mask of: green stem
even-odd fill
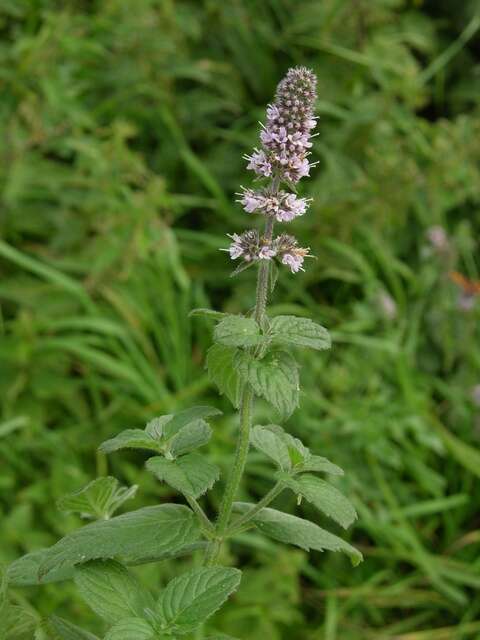
[[[282,482],[278,481],[270,491],[253,507],[242,516],[233,522],[230,527],[226,532],[226,536],[230,536],[236,534],[248,524],[254,517],[257,513],[267,506],[282,492],[285,487]]]
[[[190,506],[196,515],[202,528],[207,534],[211,535],[215,534],[215,527],[209,519],[196,499],[191,496],[186,495],[185,497]]]
[[[239,406],[240,418],[240,427],[233,467],[228,479],[220,508],[216,529],[216,539],[211,541],[207,547],[203,563],[208,566],[216,563],[230,520],[234,500],[238,490],[245,467],[249,448],[250,434],[254,396],[252,388],[248,385],[244,385],[242,392]],[[260,260],[257,279],[256,298],[254,317],[260,326],[265,314],[268,296],[269,276],[269,260]],[[272,240],[274,221],[273,217],[268,217],[266,223],[264,236],[267,241]],[[279,178],[274,178],[272,182],[271,191],[276,192],[279,187]]]

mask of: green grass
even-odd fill
[[[100,474],[113,473],[123,481],[142,485],[132,508],[167,498],[170,491],[146,475],[141,454],[104,458],[95,447],[122,428],[141,426],[154,415],[197,402],[217,402],[202,365],[212,330],[208,321],[187,316],[193,307],[213,306],[239,312],[253,305],[253,275],[249,270],[232,281],[225,253],[226,235],[250,223],[234,201],[239,185],[250,183],[242,156],[256,141],[258,123],[278,81],[290,64],[308,64],[318,73],[320,126],[313,150],[320,163],[304,190],[316,200],[295,231],[317,257],[300,276],[282,273],[271,311],[305,314],[330,328],[335,343],[330,355],[302,356],[302,408],[289,420],[288,429],[348,471],[340,486],[354,498],[360,517],[350,536],[367,560],[354,571],[343,558],[282,548],[258,536],[239,537],[225,559],[236,557],[246,572],[241,591],[214,621],[220,630],[251,640],[293,638],[300,640],[460,640],[480,637],[480,579],[479,542],[480,409],[472,401],[471,388],[480,383],[479,300],[469,313],[458,309],[458,290],[447,275],[454,269],[473,279],[479,278],[480,122],[478,70],[479,4],[396,0],[230,0],[82,0],[3,0],[0,4],[0,130],[1,134],[0,283],[0,461],[1,562],[48,544],[79,523],[55,510],[54,500]],[[94,631],[102,631],[70,586],[15,590],[14,597],[44,615],[54,610]],[[219,401],[226,414],[219,422],[209,454],[226,472],[230,463],[236,423],[226,401]],[[268,490],[270,473],[263,459],[252,451],[242,497],[250,499]],[[147,584],[159,584],[178,572],[178,564],[166,563],[139,571]],[[425,235],[432,225],[447,229],[451,250],[435,253]],[[395,302],[396,316],[388,319],[379,299],[386,292]],[[293,498],[283,497],[284,508],[296,509]],[[258,419],[267,418],[266,407],[258,406]]]

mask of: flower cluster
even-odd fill
[[[240,234],[233,234],[228,236],[233,240],[228,250],[232,259],[243,258],[244,261],[249,262],[256,260],[261,260],[277,258],[294,273],[303,270],[304,257],[310,257],[309,248],[303,248],[298,246],[298,241],[292,236],[287,234],[283,234],[269,241],[265,236],[260,236],[257,230],[250,230]]]
[[[273,216],[278,222],[290,222],[295,218],[304,214],[308,207],[309,199],[299,197],[295,194],[280,190],[276,192],[272,192],[266,189],[256,191],[252,189],[244,189],[238,201],[243,205],[244,209],[247,213],[260,213],[267,216]]]
[[[273,239],[272,234],[274,221],[283,222],[290,222],[307,211],[310,199],[300,197],[279,187],[283,184],[297,183],[303,176],[308,175],[311,165],[308,159],[311,133],[316,124],[314,113],[314,105],[316,97],[316,79],[314,74],[304,67],[297,67],[289,70],[286,76],[278,85],[274,102],[267,109],[267,121],[260,134],[262,149],[255,149],[251,156],[246,156],[249,162],[247,167],[262,177],[271,178],[270,185],[257,189],[245,188],[238,194],[240,202],[247,213],[260,213],[268,218],[265,235],[261,236],[257,231],[252,230],[230,236],[232,241],[228,250],[232,259],[242,258],[247,263],[259,260],[277,259],[295,273],[303,269],[304,258],[310,255],[308,248],[299,247],[296,239],[292,235],[282,234]]]
[[[267,121],[260,135],[262,145],[262,149],[255,149],[253,155],[245,157],[250,161],[247,168],[264,177],[278,176],[282,179],[296,184],[303,176],[309,176],[310,164],[308,158],[309,154],[311,131],[316,125],[314,114],[314,104],[316,97],[316,78],[312,72],[304,67],[298,67],[289,70],[286,76],[278,85],[274,103],[267,108]]]

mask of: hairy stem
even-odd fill
[[[214,564],[217,560],[226,531],[227,531],[235,497],[243,475],[248,454],[254,395],[253,391],[249,385],[244,385],[239,406],[240,420],[240,425],[233,467],[227,482],[220,509],[216,529],[217,539],[210,542],[207,548],[204,560],[204,564],[208,566]],[[260,325],[265,314],[268,296],[269,276],[269,260],[261,260],[258,272],[256,294],[256,303],[254,313],[255,319]],[[267,218],[264,237],[270,241],[273,234],[273,218]],[[278,190],[278,182],[275,178],[272,183],[272,190]]]
[[[215,534],[215,527],[209,519],[196,499],[191,496],[186,495],[186,499],[192,509],[196,515],[202,529],[204,529],[207,534]]]
[[[233,535],[238,532],[253,519],[256,514],[271,503],[283,490],[286,487],[279,481],[274,486],[257,504],[232,523],[229,529],[227,530],[226,535],[229,536]]]

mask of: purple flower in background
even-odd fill
[[[428,240],[433,248],[439,253],[443,253],[449,250],[450,246],[448,236],[444,228],[438,225],[436,225],[427,229],[426,234]]]
[[[386,319],[390,320],[394,320],[397,316],[397,306],[395,300],[387,292],[383,291],[378,297],[378,303],[380,310]]]

